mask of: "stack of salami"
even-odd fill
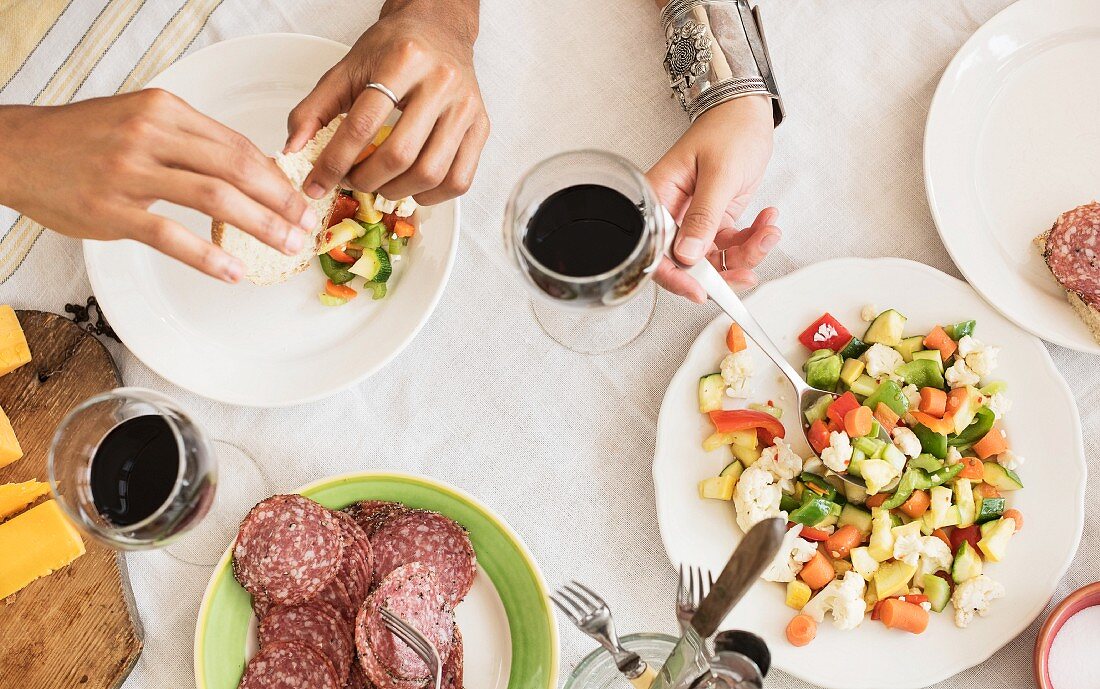
[[[476,572],[475,554],[465,529],[446,516],[390,502],[364,501],[337,513],[299,495],[276,495],[256,505],[241,524],[233,552],[233,575],[253,597],[253,608],[259,620],[259,652],[250,660],[239,685],[242,689],[423,689],[433,683],[427,665],[405,644],[386,630],[379,612],[385,607],[419,630],[435,646],[444,664],[442,689],[462,689],[463,657],[462,638],[454,619],[453,609],[471,589]]]

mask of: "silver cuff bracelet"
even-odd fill
[[[742,96],[761,95],[772,99],[774,123],[778,126],[786,114],[775,80],[760,17],[759,8],[750,8],[747,0],[671,0],[662,12],[662,22],[665,29],[667,48],[664,64],[670,83],[692,121],[704,112],[717,105]]]

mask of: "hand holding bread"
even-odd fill
[[[292,111],[288,123],[289,136],[284,153],[296,152],[339,113],[347,113],[347,120],[318,158],[303,190],[312,198],[319,199],[338,185],[365,192],[377,191],[391,200],[412,196],[422,205],[432,205],[464,193],[470,186],[490,128],[472,64],[473,46],[477,33],[477,1],[455,0],[445,3],[416,0],[388,0],[377,23],[369,28],[340,62],[327,72],[308,96]],[[386,141],[374,140],[396,106],[383,92],[367,86],[372,83],[382,84],[396,95],[402,115]]]
[[[0,176],[0,202],[63,234],[77,238],[138,240],[213,277],[234,283],[245,277],[243,262],[173,221],[148,211],[156,200],[166,200],[227,221],[261,242],[289,255],[300,252],[318,221],[316,213],[280,169],[243,136],[193,110],[184,101],[164,91],[153,89],[114,97],[93,99],[57,107],[12,106],[0,108],[0,139],[5,142],[0,158],[6,174]]]

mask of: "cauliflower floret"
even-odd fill
[[[896,369],[904,363],[902,355],[892,348],[876,342],[859,358],[865,363],[867,375],[877,379],[894,375]]]
[[[876,306],[872,304],[868,304],[863,306],[860,313],[860,318],[865,322],[870,322],[874,321],[878,313]]]
[[[404,218],[412,215],[417,210],[418,205],[412,196],[401,199],[397,203],[394,212],[396,216]]]
[[[837,473],[846,471],[851,461],[853,450],[848,434],[844,431],[839,432],[833,431],[829,437],[830,445],[822,450],[820,457],[825,466]]]
[[[914,410],[918,409],[921,401],[921,398],[919,388],[915,385],[909,384],[902,387],[902,392],[906,397],[909,403],[909,408]]]
[[[895,540],[893,550],[893,558],[915,567],[917,565],[921,552],[921,537],[919,533],[915,534],[906,533],[898,536]]]
[[[832,611],[834,627],[844,630],[853,629],[862,622],[866,611],[866,604],[864,597],[866,583],[862,576],[853,571],[847,571],[842,579],[835,579],[827,585],[812,599],[804,606],[801,612],[810,616],[818,622],[822,621],[826,612]]]
[[[889,462],[882,460],[872,460],[868,459],[861,463],[859,468],[861,474],[867,485],[867,494],[872,495],[881,490],[900,474],[899,469]]]
[[[986,616],[993,601],[1004,596],[1005,592],[1004,586],[984,574],[968,580],[956,587],[951,599],[953,605],[955,609],[955,622],[958,627],[963,628],[967,627],[976,613],[981,616]]]
[[[997,358],[999,351],[999,347],[985,345],[974,337],[968,335],[960,339],[958,347],[958,358],[965,360],[968,367],[980,377],[989,375],[997,366]]]
[[[721,374],[727,387],[727,395],[736,398],[748,398],[751,392],[749,383],[754,371],[752,357],[746,349],[740,352],[732,353],[726,356],[721,363]]]
[[[813,558],[817,551],[816,544],[799,537],[802,530],[802,525],[796,525],[786,532],[781,546],[772,562],[762,575],[765,580],[776,582],[788,582],[793,581],[806,562]]]
[[[375,197],[374,206],[375,210],[386,214],[394,212],[397,206],[397,201],[387,199],[380,194],[376,194]]]
[[[996,461],[1004,468],[1014,471],[1018,470],[1025,462],[1025,457],[1018,455],[1010,450],[1006,450],[1006,451],[996,456]]]
[[[772,446],[765,448],[762,452],[761,456],[753,466],[769,471],[776,478],[781,490],[787,492],[794,492],[793,479],[803,471],[803,459],[792,450],[789,444],[777,438]]]
[[[913,431],[907,428],[899,426],[892,432],[893,444],[904,454],[910,458],[916,458],[922,451],[921,443]]]
[[[922,536],[921,541],[920,558],[914,578],[917,582],[922,582],[924,574],[933,574],[942,570],[949,571],[953,562],[953,557],[950,547],[939,538],[932,536]]]
[[[977,385],[980,381],[980,376],[970,369],[966,360],[960,358],[949,368],[945,372],[945,379],[952,388],[956,388]]]
[[[987,398],[986,405],[994,414],[997,420],[1002,419],[1010,410],[1012,406],[1012,402],[1003,392],[998,392]]]
[[[946,465],[950,466],[952,465],[959,464],[962,460],[962,455],[956,447],[950,446],[948,449],[945,461]]]
[[[781,490],[774,475],[765,469],[754,464],[743,472],[736,485],[734,493],[734,501],[737,522],[740,528],[746,533],[757,523],[767,518],[774,517],[786,518],[787,514],[780,510]]]

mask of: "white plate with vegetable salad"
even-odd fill
[[[367,253],[390,265],[374,265],[367,274],[350,263],[314,258],[307,269],[276,285],[223,284],[134,242],[85,242],[85,259],[90,281],[105,315],[125,345],[150,368],[177,385],[218,401],[249,406],[284,406],[316,400],[356,384],[386,365],[412,340],[433,311],[446,285],[458,243],[458,203],[453,201],[416,211],[414,236],[405,240],[400,209],[374,199],[340,197],[335,220],[347,215],[353,200],[358,207],[346,247],[357,264]],[[320,76],[346,53],[348,47],[326,39],[292,34],[269,34],[232,39],[201,49],[170,66],[149,84],[175,93],[202,112],[246,135],[263,151],[273,153],[283,149],[288,112],[313,88]],[[180,207],[159,203],[152,210],[173,219],[209,240],[210,218]],[[326,279],[336,275],[359,294],[355,299],[335,308],[322,302],[340,303],[341,296],[326,295]],[[382,285],[377,273],[390,272]]]
[[[811,382],[844,393],[836,403],[809,410],[813,440],[822,456],[819,460],[807,442],[792,388],[751,341],[745,349],[728,316],[719,317],[703,330],[670,384],[660,411],[654,467],[657,510],[666,551],[674,565],[696,564],[718,572],[749,525],[783,510],[792,527],[779,558],[732,614],[726,625],[752,630],[767,639],[776,666],[811,683],[845,689],[924,688],[983,661],[1018,634],[1041,612],[1073,558],[1082,531],[1086,472],[1079,417],[1073,397],[1041,342],[996,313],[966,284],[920,263],[897,259],[838,259],[813,265],[759,288],[745,303],[794,366],[803,366]],[[831,471],[862,474],[870,492],[844,485]],[[876,439],[879,425],[895,429],[891,445]]]

